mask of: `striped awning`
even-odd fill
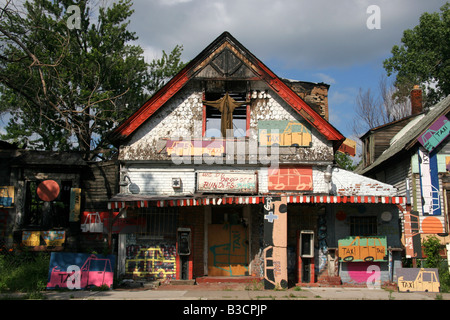
[[[337,196],[315,195],[275,195],[253,196],[216,196],[193,198],[169,198],[171,197],[156,199],[133,199],[127,200],[125,199],[118,201],[113,200],[108,202],[108,209],[114,210],[129,207],[145,208],[146,207],[172,207],[195,206],[218,205],[243,204],[259,204],[264,202],[266,197],[273,197],[286,196],[287,203],[310,204],[341,204],[349,203],[372,204],[402,204],[406,203],[406,197],[368,196]]]

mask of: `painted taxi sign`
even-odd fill
[[[438,269],[436,268],[400,268],[396,270],[397,275],[398,289],[401,292],[440,292],[440,285]]]
[[[358,236],[354,237],[349,237],[338,241],[339,259],[345,262],[359,262],[382,261],[386,260],[387,254],[386,247],[386,237],[361,237]]]
[[[168,140],[166,143],[166,151],[169,156],[221,156],[225,153],[225,149],[226,143],[222,140],[214,140],[210,141],[204,140]]]
[[[310,147],[312,141],[310,128],[304,123],[297,121],[279,120],[281,121],[259,121],[258,125],[259,133],[259,141],[261,146],[287,146]]]
[[[430,152],[440,144],[450,133],[450,123],[448,119],[443,115],[434,122],[423,134],[418,137],[418,141]]]

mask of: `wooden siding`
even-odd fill
[[[106,211],[108,207],[107,206],[108,200],[118,193],[118,185],[119,165],[117,161],[109,161],[105,162],[95,162],[89,164],[89,170],[83,173],[82,188],[84,192],[85,202],[84,210],[89,211],[99,210]]]

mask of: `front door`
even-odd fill
[[[212,224],[208,226],[208,276],[244,276],[249,274],[248,247],[248,229],[241,224],[235,224],[226,223],[222,224]]]

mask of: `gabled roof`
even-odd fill
[[[322,117],[307,104],[277,76],[266,66],[232,36],[229,32],[224,32],[189,63],[174,77],[137,110],[134,114],[116,128],[109,137],[113,142],[118,143],[125,140],[129,137],[148,119],[160,108],[192,79],[200,75],[202,71],[206,72],[206,68],[226,74],[228,72],[239,73],[249,80],[261,80],[266,82],[270,88],[274,90],[281,98],[315,128],[329,140],[334,142],[335,150],[345,140],[344,136],[326,120]],[[213,69],[210,64],[213,60],[225,52],[232,52],[231,56],[239,59],[243,62],[237,65],[240,70],[220,70],[220,65],[216,64]]]
[[[357,170],[359,174],[365,174],[373,170],[400,153],[413,147],[418,143],[417,138],[426,131],[429,126],[441,116],[450,112],[450,95],[442,100],[429,110],[426,114],[422,113],[412,120],[392,138],[390,147],[383,152],[371,165],[361,170]]]

